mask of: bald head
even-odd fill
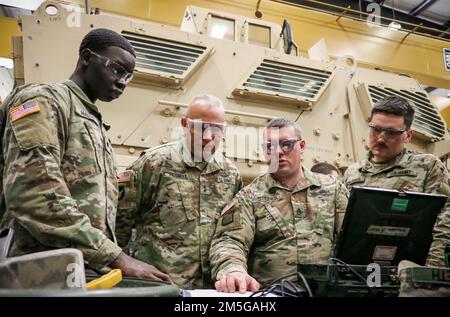
[[[218,147],[221,141],[225,125],[225,116],[223,102],[215,96],[205,94],[194,97],[187,108],[186,115],[182,117],[181,123],[185,130],[188,143],[194,156],[202,159],[208,161],[211,156]]]
[[[198,116],[198,112],[204,113],[208,113],[210,112],[219,114],[220,112],[224,118],[224,107],[222,101],[218,97],[211,95],[207,94],[203,94],[193,98],[187,108],[186,115],[188,118],[197,119],[203,119]],[[207,121],[209,120],[204,119]],[[223,123],[223,118],[222,121]]]

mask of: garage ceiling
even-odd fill
[[[414,25],[422,24],[425,27],[435,29],[435,31],[423,28],[418,29],[417,32],[445,39],[450,41],[450,34],[445,32],[450,32],[450,0],[366,0],[323,0],[319,1],[313,0],[271,0],[273,1],[296,4],[313,9],[334,14],[340,14],[345,8],[350,7],[350,9],[371,13],[371,10],[367,10],[367,6],[372,3],[378,3],[381,7],[381,16],[388,19],[394,19],[401,24],[403,30],[408,30],[414,29]],[[345,17],[361,18],[361,14],[354,12],[347,12]],[[389,24],[390,20],[382,20],[382,24]],[[409,25],[401,22],[413,24]]]

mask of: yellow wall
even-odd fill
[[[448,127],[450,127],[450,98],[443,97],[439,96],[431,95],[430,100],[436,105],[447,124]]]
[[[440,111],[441,114],[446,122],[448,127],[450,126],[450,106],[448,106],[448,107]]]
[[[12,41],[11,36],[20,36],[20,32],[17,20],[10,18],[0,17],[0,57],[11,58],[12,50]]]
[[[407,32],[390,30],[385,27],[370,27],[365,23],[356,21],[343,17],[337,22],[335,16],[266,0],[262,0],[260,10],[264,14],[262,19],[282,24],[284,18],[288,19],[292,26],[295,40],[300,47],[301,54],[305,56],[308,49],[318,41],[321,37],[325,38],[330,55],[335,57],[349,54],[355,56],[360,66],[371,68],[379,68],[408,74],[419,80],[422,84],[450,89],[450,72],[445,71],[443,63],[442,49],[450,46],[448,41],[434,39],[412,34],[401,42]],[[251,17],[253,18],[257,0],[91,0],[91,6],[110,12],[153,21],[175,26],[179,26],[186,6],[191,5],[199,6]],[[83,4],[83,0],[65,0],[69,2]]]

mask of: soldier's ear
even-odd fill
[[[403,142],[407,143],[410,142],[411,139],[413,135],[413,130],[411,129],[406,132],[405,141]]]
[[[307,142],[303,139],[299,141],[300,151],[302,153],[305,151],[306,143]]]
[[[79,59],[81,64],[84,66],[88,66],[90,62],[92,55],[90,52],[90,51],[87,47],[80,52],[80,54]]]
[[[181,124],[183,128],[186,128],[187,126],[187,120],[186,116],[183,115],[181,119]]]

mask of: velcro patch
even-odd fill
[[[10,114],[11,122],[13,122],[24,117],[29,115],[33,113],[36,113],[41,111],[41,109],[37,100],[31,100],[26,102],[19,106],[14,107],[10,110]]]
[[[395,170],[387,175],[388,178],[394,177],[405,176],[409,176],[416,177],[417,175],[417,173],[415,171],[411,170]]]
[[[226,226],[232,223],[234,219],[233,220],[234,216],[234,212],[229,213],[225,214],[222,218],[222,222],[221,224],[222,226]]]
[[[217,224],[216,233],[218,235],[224,232],[229,231],[237,230],[242,228],[240,211],[236,209],[232,210],[228,210],[225,214],[222,215]]]
[[[118,175],[118,182],[121,183],[126,183],[130,181],[132,176],[132,172],[130,171],[123,171],[125,172],[120,172]]]
[[[181,172],[173,171],[166,170],[165,173],[171,176],[176,178],[187,179],[187,174],[185,172]]]

